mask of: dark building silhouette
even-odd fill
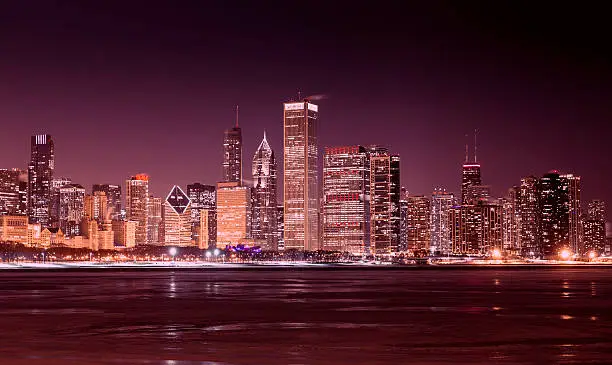
[[[252,167],[253,180],[252,201],[252,218],[251,234],[252,238],[263,242],[262,248],[269,250],[278,250],[278,237],[277,233],[278,229],[277,216],[277,168],[274,152],[269,145],[264,131],[264,137],[254,155]]]
[[[30,223],[39,223],[44,227],[48,227],[50,223],[51,185],[53,179],[54,171],[54,143],[50,135],[35,135],[31,137],[31,155],[30,162],[28,166],[28,214]]]

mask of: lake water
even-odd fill
[[[612,268],[567,268],[435,269],[349,269],[329,270],[295,269],[113,271],[109,270],[53,272],[0,271],[0,362],[10,364],[402,364],[608,364],[612,362]]]

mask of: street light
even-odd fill
[[[502,255],[502,254],[500,250],[496,248],[492,252],[492,258],[496,260],[497,260],[501,259]]]
[[[588,255],[589,259],[591,259],[591,260],[595,258],[596,258],[597,254],[595,251],[590,251]]]
[[[569,260],[572,254],[570,250],[566,248],[561,250],[560,255],[561,259],[565,260],[565,261]]]
[[[176,247],[173,247],[169,248],[169,253],[172,257],[174,263],[175,260],[175,256],[177,253],[177,249]]]

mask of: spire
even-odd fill
[[[267,142],[266,130],[264,128],[264,135],[263,140]]]
[[[262,150],[271,151],[271,148],[268,143],[266,133],[264,129],[264,133],[263,138],[257,150],[258,151]]]
[[[465,146],[465,163],[468,163],[469,161],[468,143],[468,138],[467,140],[468,135],[466,133],[465,137],[466,141]]]
[[[235,128],[238,128],[239,126],[239,107],[240,106],[236,105],[236,115],[235,124]]]
[[[474,129],[474,163],[477,163],[477,129]]]

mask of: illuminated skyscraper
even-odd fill
[[[369,154],[363,146],[347,146],[341,147],[325,148],[324,159],[323,182],[324,199],[323,206],[323,250],[348,252],[354,255],[369,254],[370,244],[370,170]]]
[[[252,208],[251,203],[251,187],[240,186],[238,182],[223,182],[217,184],[217,247],[223,248],[227,245],[235,245],[241,243],[250,238],[251,233],[250,228]]]
[[[518,208],[519,212],[520,228],[519,233],[521,245],[521,255],[527,257],[534,257],[539,256],[538,233],[539,218],[538,193],[537,189],[538,181],[536,177],[530,176],[525,178],[521,179],[518,196],[519,198]]]
[[[581,201],[581,178],[572,174],[566,174],[561,176],[566,186],[568,206],[568,217],[569,221],[568,226],[568,231],[569,247],[575,254],[583,254],[582,226],[581,223],[582,216]]]
[[[461,205],[472,204],[476,200],[478,200],[479,196],[477,193],[481,190],[475,187],[482,186],[481,175],[481,165],[477,163],[473,163],[465,162],[462,167]]]
[[[121,188],[119,185],[107,184],[94,184],[92,187],[92,191],[95,195],[95,192],[104,192],[107,198],[107,204],[110,214],[110,218],[114,220],[119,218],[121,215],[121,206],[122,208],[121,199]]]
[[[318,183],[318,155],[317,130],[318,106],[306,100],[302,102],[292,102],[284,103],[284,239],[285,249],[317,250],[319,246],[318,241],[319,234],[318,211],[319,202]]]
[[[136,221],[136,230],[135,239],[137,245],[147,243],[148,215],[149,180],[149,176],[145,174],[137,174],[126,181],[126,216],[128,221]]]
[[[51,185],[54,173],[54,144],[50,135],[35,135],[31,137],[31,158],[28,167],[28,214],[30,223],[40,223],[43,227],[48,227],[50,223]]]
[[[88,220],[96,220],[99,224],[106,220],[110,219],[109,214],[107,197],[105,191],[96,191],[91,195],[86,195],[84,204],[85,206],[85,215]]]
[[[558,258],[559,253],[562,249],[567,248],[572,249],[569,238],[570,219],[569,212],[570,206],[567,181],[556,172],[551,172],[544,175],[538,182],[538,203],[539,223],[538,228],[539,254],[546,258]]]
[[[263,139],[255,153],[252,166],[253,182],[252,198],[253,208],[251,233],[253,239],[258,240],[262,242],[262,248],[269,250],[278,250],[277,237],[277,231],[278,227],[277,220],[277,170],[274,152],[269,145],[264,131]]]
[[[581,253],[585,256],[592,252],[596,253],[598,255],[602,255],[605,253],[606,233],[606,229],[605,225],[606,221],[605,214],[605,205],[603,201],[599,200],[594,200],[588,203],[588,213],[586,218],[583,223],[584,231],[584,247]]]
[[[401,253],[407,251],[408,245],[408,227],[407,223],[408,213],[408,203],[405,198],[407,194],[404,187],[402,186],[400,196],[400,236],[398,249]]]
[[[51,182],[51,198],[50,205],[49,222],[50,226],[55,227],[55,228],[59,227],[60,213],[60,188],[72,184],[72,179],[67,177],[55,177]]]
[[[482,253],[481,249],[483,229],[483,214],[482,205],[462,205],[460,206],[453,206],[449,211],[449,220],[451,224],[452,253],[456,254],[467,254],[476,255]]]
[[[432,194],[431,201],[431,215],[430,219],[431,231],[431,241],[430,252],[445,255],[452,253],[451,228],[451,223],[449,220],[450,209],[455,205],[455,199],[453,194],[449,193],[442,189],[435,189]]]
[[[191,203],[188,197],[179,186],[175,185],[170,192],[164,203],[164,239],[165,245],[186,246],[194,245],[191,239],[192,232],[191,215]]]
[[[407,230],[407,251],[414,253],[418,252],[422,253],[426,253],[430,250],[431,232],[430,220],[431,212],[431,203],[429,197],[412,195],[407,195],[405,199],[407,203],[407,214],[406,218]]]
[[[59,227],[67,237],[81,235],[81,221],[83,220],[85,211],[84,208],[85,190],[81,185],[75,184],[68,184],[70,185],[65,185],[59,189]]]
[[[371,253],[378,255],[384,255],[398,252],[399,248],[400,232],[400,158],[396,155],[390,155],[386,149],[378,146],[369,146],[370,160],[370,228],[371,234],[370,239]]]
[[[241,129],[238,123],[238,109],[237,111],[235,127],[225,130],[223,145],[224,154],[223,165],[223,174],[224,182],[237,182],[242,185],[242,138]]]
[[[147,205],[148,203],[147,212],[148,216],[147,223],[147,242],[150,244],[164,244],[164,239],[163,235],[164,231],[164,227],[162,227],[163,222],[162,218],[163,212],[163,205],[162,198],[151,195],[148,200]]]
[[[507,196],[499,200],[499,204],[502,208],[502,219],[503,241],[503,251],[510,255],[520,255],[522,251],[521,249],[520,230],[521,226],[520,221],[520,188],[517,186],[509,189]]]
[[[503,206],[498,204],[483,202],[477,205],[480,209],[482,222],[480,237],[479,252],[484,255],[491,255],[496,249],[500,252],[504,252],[503,241]]]
[[[201,229],[202,227],[202,223],[205,223],[206,229],[205,235],[206,237],[206,247],[212,246],[216,241],[216,188],[212,185],[205,185],[198,183],[187,185],[187,194],[191,202],[192,228],[192,239],[201,246],[203,241]],[[206,222],[201,221],[201,212],[205,210]]]
[[[27,215],[27,172],[19,169],[0,169],[0,215]]]

